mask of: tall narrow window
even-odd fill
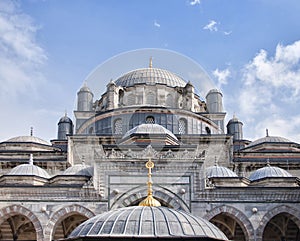
[[[114,126],[114,134],[122,134],[123,130],[122,123],[122,119],[117,119],[116,121],[115,119]]]
[[[186,134],[187,132],[187,123],[186,119],[182,118],[180,118],[178,122],[179,135],[180,134]]]

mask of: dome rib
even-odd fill
[[[283,169],[278,167],[267,165],[268,166],[258,169],[252,173],[249,177],[249,179],[252,181],[256,181],[265,178],[273,177],[278,178],[288,177],[292,177],[292,175],[290,173]]]
[[[135,238],[139,237],[156,238],[161,238],[172,237],[181,238],[185,237],[189,238],[196,237],[200,238],[207,237],[216,240],[227,240],[226,236],[214,225],[206,220],[191,215],[182,211],[174,210],[164,207],[134,206],[110,211],[106,213],[98,215],[86,221],[80,225],[70,234],[69,238],[80,237],[89,237],[102,239],[100,237],[128,237]]]
[[[133,86],[139,84],[153,85],[158,84],[166,85],[170,87],[183,87],[187,84],[186,83],[182,78],[177,75],[173,73],[163,69],[153,68],[142,68],[144,69],[139,69],[132,71],[129,72],[118,78],[115,82],[116,86],[128,87]]]

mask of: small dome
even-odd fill
[[[236,173],[225,167],[216,165],[214,166],[208,167],[206,170],[206,176],[207,178],[216,177],[238,177]]]
[[[93,170],[91,166],[88,166],[84,164],[75,164],[75,165],[68,168],[63,172],[63,175],[76,175],[89,176],[93,176]]]
[[[10,139],[4,142],[9,142],[13,143],[11,142],[20,143],[35,143],[45,145],[51,145],[48,142],[37,137],[33,136],[17,136],[19,137],[15,137]]]
[[[258,169],[251,174],[249,178],[251,181],[255,181],[261,179],[271,177],[292,177],[292,175],[290,173],[283,169],[278,167],[267,165],[268,166]]]
[[[129,137],[134,134],[150,134],[148,135],[155,134],[168,135],[172,137],[173,139],[178,140],[176,136],[170,131],[162,126],[158,124],[141,124],[126,132],[125,135],[124,134],[123,139]]]
[[[212,89],[207,93],[206,97],[207,96],[211,94],[218,93],[216,94],[221,94],[223,96],[221,92],[222,91],[220,91],[217,89]]]
[[[33,164],[23,164],[19,165],[10,170],[10,172],[6,175],[19,176],[36,176],[44,178],[50,178],[49,174],[43,169]]]
[[[227,125],[231,124],[232,123],[241,123],[241,122],[235,115],[233,118],[229,120]]]
[[[72,125],[72,120],[66,115],[62,117],[61,117],[58,123],[58,124],[63,123],[71,123]]]
[[[146,68],[142,69],[138,69],[130,72],[118,78],[114,83],[118,86],[126,87],[133,86],[137,84],[144,84],[151,85],[160,84],[172,87],[183,87],[187,84],[186,83],[183,79],[175,74],[170,72],[166,70],[154,68]]]
[[[91,91],[88,87],[86,83],[84,83],[84,84],[79,91],[80,92],[91,92]]]
[[[204,219],[195,217],[188,213],[183,212],[164,207],[133,206],[110,211],[96,216],[86,221],[79,226],[70,234],[69,238],[80,237],[92,237],[101,239],[101,237],[122,237],[139,238],[143,237],[152,238],[161,238],[172,237],[187,238],[196,237],[201,238],[205,237],[210,238],[213,240],[228,240],[226,237],[216,226]]]
[[[266,143],[291,143],[291,141],[285,138],[276,136],[268,136],[261,138],[254,141],[250,143],[247,147],[255,146],[259,144]]]

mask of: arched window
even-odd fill
[[[171,94],[168,94],[166,98],[166,106],[171,107],[173,107],[174,103],[173,102],[173,98]]]
[[[155,118],[152,116],[147,116],[146,119],[146,123],[149,124],[154,124],[155,122]]]
[[[179,135],[180,134],[187,134],[187,123],[186,119],[182,118],[180,118],[178,122]]]
[[[116,119],[114,123],[114,134],[122,134],[123,132],[122,119]]]
[[[119,97],[119,105],[120,107],[123,106],[123,102],[124,92],[123,90],[119,90],[118,99]]]
[[[149,93],[147,93],[146,98],[146,104],[151,105],[155,105],[156,103],[155,98],[155,94],[151,92]]]

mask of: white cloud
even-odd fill
[[[224,33],[223,31],[224,35],[231,35],[232,33],[232,31],[224,31]]]
[[[218,30],[217,26],[217,22],[213,20],[210,20],[210,22],[202,28],[205,30],[209,30],[211,32],[217,32]]]
[[[38,70],[47,59],[45,52],[36,42],[36,33],[38,29],[34,24],[32,18],[22,12],[14,1],[1,1],[0,8],[0,82],[1,80],[0,92],[1,98],[10,96],[11,97],[19,93],[25,93],[29,90],[33,90],[33,87],[37,84],[43,82],[42,74]]]
[[[160,28],[161,26],[155,19],[154,24],[154,26]]]
[[[228,68],[223,70],[219,70],[218,68],[213,71],[213,74],[217,79],[218,80],[217,87],[220,89],[222,85],[227,85],[228,81],[229,76],[230,78],[230,74],[231,74],[229,69]]]
[[[194,1],[190,1],[190,5],[192,5],[193,6],[201,3],[200,0],[192,0]]]
[[[239,107],[240,119],[244,120],[249,131],[249,136],[255,138],[254,133],[261,133],[267,128],[271,130],[270,135],[278,135],[292,139],[297,138],[300,142],[300,133],[299,129],[300,117],[297,113],[300,103],[300,40],[288,45],[277,44],[274,56],[270,56],[266,50],[260,50],[258,54],[244,67],[242,81],[243,83],[238,95],[237,103]]]

